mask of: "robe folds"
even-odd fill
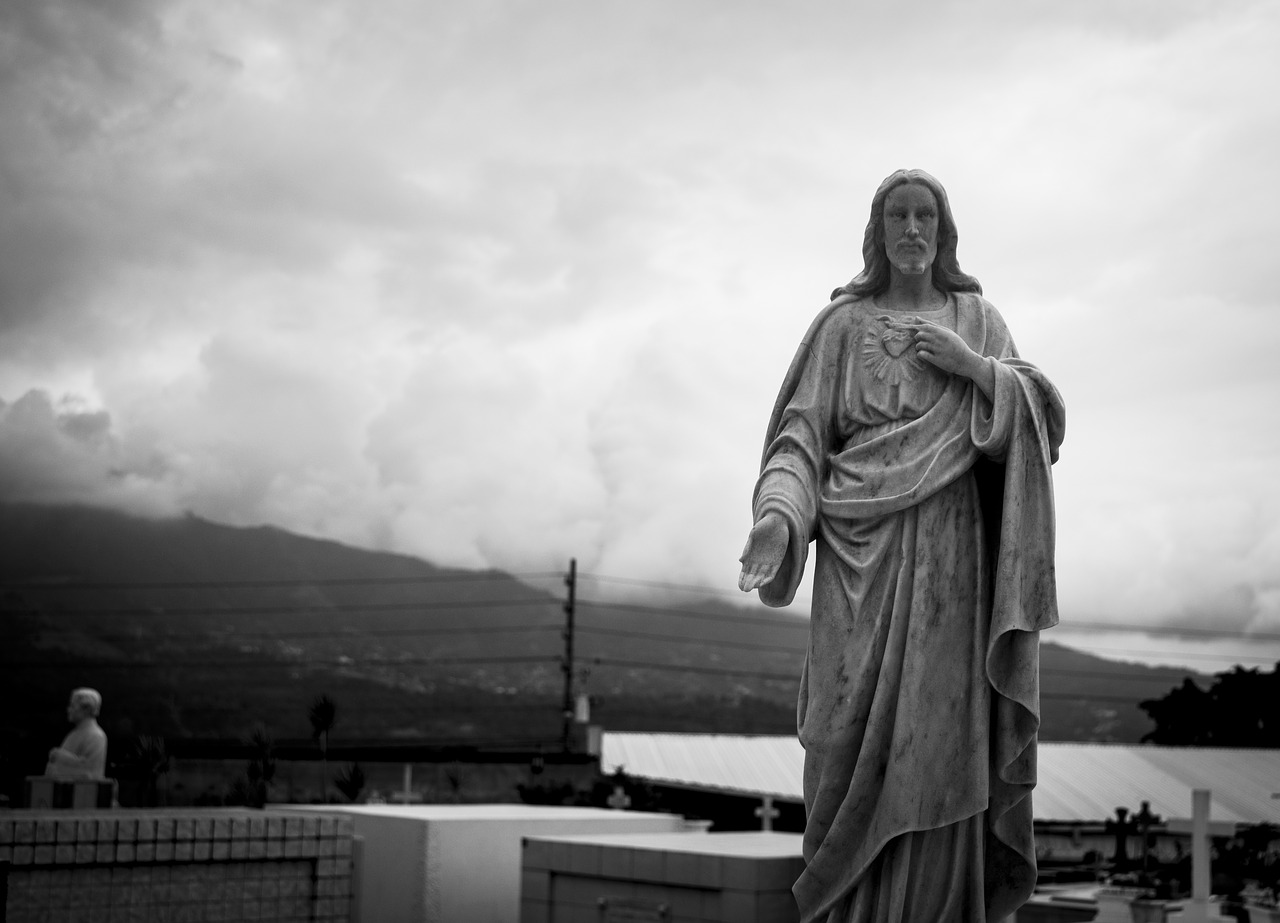
[[[798,706],[798,735],[805,749],[806,869],[793,888],[803,921],[1000,920],[1022,904],[1034,888],[1036,873],[1030,794],[1036,780],[1036,735],[1039,723],[1038,632],[1057,623],[1051,467],[1062,439],[1066,417],[1059,393],[1039,369],[1020,359],[1002,317],[979,295],[953,292],[942,310],[911,315],[882,311],[870,300],[842,294],[817,316],[789,368],[770,421],[754,503],[756,520],[774,510],[787,522],[789,544],[781,569],[759,592],[766,605],[784,606],[794,598],[811,542],[816,546],[811,629]],[[944,373],[917,356],[904,322],[914,315],[951,327],[992,367],[996,391],[990,400],[969,379]]]

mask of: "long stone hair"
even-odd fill
[[[872,200],[870,218],[864,237],[863,247],[864,269],[847,284],[831,293],[833,299],[843,294],[871,297],[886,291],[890,280],[890,263],[885,250],[884,229],[884,204],[891,190],[906,184],[921,184],[932,192],[938,205],[939,215],[936,256],[932,266],[933,285],[944,293],[952,291],[982,293],[982,288],[978,280],[960,269],[957,256],[958,236],[954,219],[945,190],[939,181],[923,170],[901,169],[894,172],[881,183]]]

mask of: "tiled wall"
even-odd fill
[[[0,814],[0,860],[10,859],[6,923],[42,923],[182,921],[348,921],[352,878],[353,828],[351,817],[232,809],[136,811],[17,811]]]

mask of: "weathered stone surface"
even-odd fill
[[[1066,423],[1061,397],[1044,373],[1019,357],[1002,318],[956,261],[956,230],[943,188],[921,171],[898,171],[880,185],[864,244],[865,269],[818,314],[787,372],[768,429],[740,585],[771,605],[787,605],[795,595],[811,542],[816,548],[811,641],[800,694],[799,733],[806,750],[806,868],[794,889],[804,920],[987,919],[1009,913],[1029,896],[1036,880],[1029,794],[1035,782],[1035,740],[1038,723],[1038,632],[1057,623],[1051,473]]]

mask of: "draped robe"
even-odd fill
[[[793,888],[804,921],[1001,920],[1030,896],[1036,875],[1030,794],[1036,777],[1036,732],[1039,724],[1038,632],[1057,623],[1051,473],[1066,422],[1062,400],[1042,371],[1020,359],[1002,318],[980,295],[953,292],[942,310],[917,315],[955,329],[994,371],[995,393],[990,400],[968,379],[940,371],[916,355],[902,315],[879,310],[870,300],[842,294],[817,316],[788,371],[771,418],[754,502],[756,519],[773,510],[785,518],[790,540],[781,569],[759,592],[767,605],[786,606],[795,595],[811,540],[816,547],[811,629],[798,706],[798,727],[805,758],[806,869]]]

